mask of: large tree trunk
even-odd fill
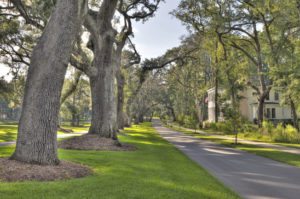
[[[58,0],[54,11],[47,26],[44,31],[33,53],[26,83],[25,90],[22,113],[19,125],[17,144],[15,152],[11,158],[23,162],[47,165],[54,165],[60,163],[57,154],[57,138],[58,116],[60,105],[61,92],[67,67],[74,41],[79,31],[84,14],[87,10],[87,0]]]
[[[114,15],[118,0],[105,0],[101,6],[100,13],[97,17],[96,22],[100,29],[93,29],[92,31],[94,50],[94,60],[93,65],[97,68],[98,72],[96,76],[90,77],[90,81],[92,96],[92,117],[91,126],[89,130],[89,134],[96,134],[102,137],[109,138],[117,139],[117,115],[116,111],[115,88],[115,72],[116,68],[115,63],[113,59],[113,47],[116,35],[115,31],[112,27],[111,21]]]
[[[104,61],[100,58],[95,58],[95,64],[98,68],[99,76],[93,77],[90,78],[90,82],[92,94],[92,117],[91,126],[88,133],[100,135],[101,137],[112,138],[116,139],[117,126],[116,122],[116,108],[114,83],[115,75],[115,70],[110,61]],[[100,50],[104,53],[102,55],[107,54],[105,52],[109,47],[112,51],[112,45],[108,46],[103,44],[103,47],[108,47],[106,49]],[[97,53],[96,55],[101,54]]]

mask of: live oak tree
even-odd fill
[[[71,54],[74,41],[81,27],[82,22],[87,9],[87,1],[83,0],[59,0],[56,4],[55,8],[47,25],[44,30],[42,35],[38,43],[33,52],[27,78],[24,97],[22,113],[19,125],[17,144],[16,149],[11,158],[20,161],[31,163],[52,165],[60,163],[57,154],[57,135],[56,135],[61,92],[66,71],[69,59]]]
[[[92,94],[92,121],[89,133],[99,135],[102,137],[117,139],[118,123],[117,118],[121,120],[122,111],[122,106],[120,102],[122,102],[122,76],[120,72],[122,51],[127,41],[132,34],[132,20],[145,20],[153,15],[156,10],[160,0],[156,0],[152,1],[103,1],[101,4],[99,13],[90,9],[86,22],[85,20],[85,26],[91,35],[90,37],[89,48],[93,51],[94,59],[91,67],[87,70],[85,69],[90,79]],[[118,32],[112,23],[116,10],[120,13],[124,19],[124,23],[122,29]],[[119,94],[118,100],[119,99],[117,107],[115,92],[115,79],[117,75]],[[88,71],[93,67],[93,72]]]

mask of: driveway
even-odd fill
[[[300,199],[300,168],[291,166],[239,150],[225,147],[209,141],[206,141],[171,130],[162,126],[159,120],[154,120],[153,125],[160,135],[175,146],[193,160],[203,167],[220,181],[237,193],[243,198],[250,199],[266,199],[270,198],[279,199]]]

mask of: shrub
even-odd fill
[[[258,130],[259,130],[257,126],[253,124],[248,122],[249,121],[243,121],[241,126],[239,130],[241,132],[247,134],[252,134],[256,133],[257,135]]]
[[[224,122],[212,123],[205,124],[205,127],[210,129],[214,131],[217,131],[222,132],[227,134],[231,134],[233,131],[233,127],[231,122],[229,121]]]
[[[217,130],[222,132],[226,134],[232,134],[233,132],[233,126],[232,122],[228,121],[224,121],[226,122],[221,122],[217,123]]]
[[[178,121],[179,125],[184,125],[185,115],[183,114],[179,114],[177,118],[177,123]]]
[[[263,121],[262,126],[263,126],[262,129],[263,134],[266,134],[270,136],[271,137],[273,137],[274,125],[272,122],[268,121]]]
[[[203,123],[203,127],[204,129],[208,129],[211,128],[211,123],[208,121],[204,121]]]
[[[218,130],[217,127],[216,123],[209,123],[209,128],[216,131]]]
[[[186,116],[184,119],[184,121],[185,127],[190,128],[196,129],[197,127],[198,122],[196,118],[192,116]]]
[[[273,140],[277,142],[295,143],[300,143],[300,135],[295,128],[291,125],[287,125],[287,126],[285,129],[282,124],[278,124],[274,132]]]

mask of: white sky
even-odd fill
[[[188,33],[184,26],[181,23],[181,22],[171,15],[169,13],[177,7],[180,1],[181,0],[167,0],[159,6],[159,9],[155,16],[143,24],[142,22],[138,22],[133,24],[135,34],[135,38],[133,40],[139,53],[141,54],[142,58],[153,58],[164,54],[167,50],[180,44],[180,38]]]
[[[165,3],[161,3],[158,10],[153,18],[144,23],[140,22],[134,22],[133,27],[134,27],[135,37],[132,39],[135,44],[138,51],[141,55],[143,59],[148,58],[154,58],[158,56],[163,55],[167,50],[180,44],[180,38],[188,33],[184,26],[181,25],[181,22],[171,15],[169,13],[177,7],[180,1],[181,0],[165,0]],[[6,75],[9,69],[0,63],[0,77]]]

